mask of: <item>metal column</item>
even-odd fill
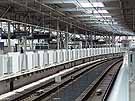
[[[86,40],[85,44],[85,48],[87,48],[87,32],[85,32],[85,42]]]
[[[32,36],[33,37],[34,28],[32,26],[31,28],[31,32]],[[31,45],[32,43],[32,47],[31,47],[33,51],[34,49],[33,43],[34,39],[32,38],[31,42],[32,42]]]
[[[67,57],[66,59],[68,62],[69,58],[68,45],[69,36],[68,31],[68,25],[66,25],[66,29],[65,38],[65,48],[67,53]]]
[[[66,27],[65,40],[65,49],[68,50],[68,42],[69,38],[68,29],[68,24]]]
[[[25,36],[23,37],[24,43],[24,52],[26,52],[27,48],[27,37]],[[26,26],[25,25],[24,30],[27,32]]]
[[[12,51],[11,50],[11,43],[10,39],[11,35],[10,22],[8,22],[8,52]]]
[[[59,51],[60,47],[60,39],[59,26],[59,21],[57,21],[57,48]]]

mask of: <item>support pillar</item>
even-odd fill
[[[85,42],[86,40],[85,44],[85,48],[87,48],[87,32],[85,32]]]
[[[92,33],[90,34],[90,38],[91,42],[90,40],[91,44],[90,42],[91,48],[93,48],[93,40]]]
[[[10,22],[8,22],[8,52],[12,51],[11,50],[11,43],[10,39],[11,35]]]
[[[66,27],[65,40],[65,49],[68,50],[68,42],[69,38],[68,31],[68,24]]]
[[[27,48],[27,39],[25,35],[24,40],[24,52],[26,52]]]
[[[24,39],[24,52],[26,52],[27,48],[27,40],[26,36],[22,39]],[[27,32],[26,26],[25,25],[24,30]]]
[[[60,40],[59,27],[59,21],[57,21],[57,48],[59,51],[60,47]]]
[[[34,39],[32,38],[31,42],[32,46],[31,49],[34,50],[34,46],[33,43]],[[34,28],[32,27],[31,26],[31,32],[33,38],[33,36]]]
[[[68,25],[66,25],[66,29],[65,38],[65,47],[67,55],[66,61],[67,60],[68,62],[69,58],[68,45],[69,38],[68,31]]]

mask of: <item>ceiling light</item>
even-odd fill
[[[94,2],[91,4],[95,7],[104,7],[104,4],[101,2]]]
[[[89,3],[80,3],[82,7],[91,7],[93,6]]]
[[[111,16],[104,16],[103,16],[98,15],[94,17],[98,18],[111,18]]]
[[[106,10],[98,10],[96,11],[95,9],[93,13],[110,13]]]
[[[95,2],[91,3],[87,2],[89,3],[80,3],[82,7],[104,7],[104,4],[101,2]]]
[[[102,24],[111,24],[111,25],[115,24],[115,25],[119,23],[115,22],[105,22]]]

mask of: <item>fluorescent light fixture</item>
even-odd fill
[[[80,35],[76,34],[76,38],[80,38]]]
[[[88,23],[92,23],[104,25],[110,25],[108,24],[113,25],[115,24],[116,25],[119,23],[115,22],[103,22],[94,21],[90,22],[85,22]]]
[[[82,7],[91,7],[93,6],[89,3],[80,3]]]
[[[106,13],[106,14],[109,13],[107,10],[97,10],[91,11],[93,10],[87,10],[87,13],[93,14],[92,13],[96,14],[101,13],[101,14]]]
[[[104,22],[102,21],[114,22],[116,20],[112,19],[106,19],[106,20],[102,18],[99,19],[93,18],[89,20],[94,20]]]
[[[111,18],[111,16],[107,15],[109,16],[102,16],[98,15],[94,17],[99,18],[103,18],[101,17],[107,18]]]
[[[94,2],[92,3],[94,7],[104,7],[104,4],[101,2]]]
[[[114,25],[115,23],[115,25],[119,23],[115,22],[105,22],[102,24],[109,24]]]
[[[90,2],[86,3],[80,3],[82,7],[104,7],[104,4],[101,2],[95,2],[89,3]]]
[[[110,13],[106,10],[97,10],[99,11],[94,10],[93,13]]]

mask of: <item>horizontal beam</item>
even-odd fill
[[[72,17],[93,17],[93,14],[79,14],[76,14],[72,15]],[[118,13],[114,13],[108,14],[109,13],[103,15],[106,16],[111,15],[113,17],[114,16],[122,18],[122,14]],[[94,14],[95,15],[100,15],[98,14]]]
[[[71,11],[69,12],[75,11],[79,11],[90,10],[88,11],[96,10],[92,7],[88,7],[84,8],[80,7],[81,8],[61,8],[57,10],[64,11]],[[121,8],[119,7],[99,7],[96,9],[105,10],[121,10]]]
[[[42,0],[44,3],[55,4],[68,3],[72,3],[77,1],[75,0]],[[120,0],[89,0],[92,2],[107,2],[118,1]],[[83,0],[78,0],[79,2],[83,2],[84,3],[88,1],[86,0],[87,1]]]

